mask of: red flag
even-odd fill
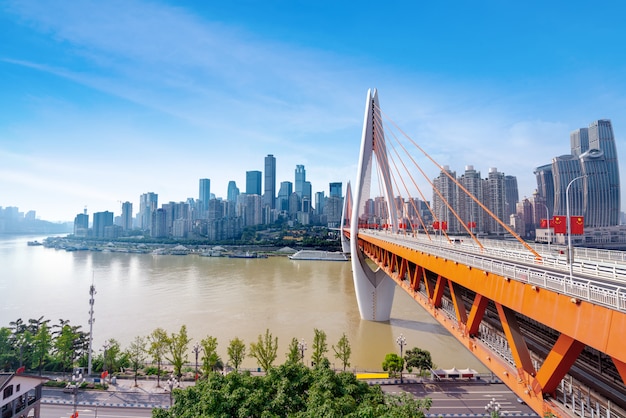
[[[448,229],[447,226],[447,222],[445,221],[444,220],[441,224],[441,228],[444,232],[445,231]]]
[[[17,375],[21,374],[25,372],[25,366],[22,366],[18,368],[15,373]]]
[[[439,221],[435,221],[434,223],[433,221],[433,228],[434,230],[438,230],[440,226],[440,225]]]
[[[541,219],[540,222],[540,228],[547,228],[547,223],[548,225],[547,219]]]
[[[584,233],[584,217],[582,216],[571,216],[570,219],[570,230],[571,234],[576,235],[583,235]]]
[[[563,234],[567,233],[566,217],[564,216],[559,215],[555,215],[553,219],[554,221],[554,230],[555,234]]]
[[[549,228],[554,228],[554,219],[550,219],[548,223],[549,224]]]
[[[476,226],[476,222],[472,221],[471,221],[469,222],[468,223],[468,228],[475,228]]]

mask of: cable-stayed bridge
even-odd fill
[[[465,235],[452,237],[441,227],[433,229],[451,218],[439,219],[431,207],[432,224],[406,205],[416,201],[411,195],[411,188],[426,201],[411,173],[426,174],[406,147],[387,138],[376,90],[368,91],[357,177],[354,189],[349,183],[344,206],[342,243],[344,251],[351,253],[353,276],[361,318],[375,321],[389,320],[395,287],[400,286],[523,400],[542,416],[551,413],[557,416],[623,416],[626,398],[626,252],[531,244],[524,241],[457,181],[457,186],[507,233],[506,239],[477,239],[471,219],[463,219],[458,210],[430,180],[426,179],[446,207],[447,216],[454,216],[465,229]],[[377,201],[384,216],[372,220],[372,183],[380,186]],[[411,140],[418,152],[440,167],[422,148]]]

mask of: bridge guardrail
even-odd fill
[[[383,235],[393,242],[413,249],[420,250],[454,261],[515,280],[558,292],[576,298],[612,308],[621,311],[626,311],[626,287],[617,284],[598,281],[577,277],[570,277],[569,272],[560,274],[540,269],[531,253],[527,256],[514,251],[505,253],[507,259],[519,259],[536,266],[522,265],[496,258],[489,257],[489,251],[485,251],[486,255],[470,252],[466,246],[451,245],[445,247],[408,236],[362,230],[361,233],[379,237]],[[598,271],[602,270],[596,265],[591,263],[591,267],[585,270],[589,275],[589,271]],[[626,283],[626,266],[620,266],[620,269],[611,269],[612,273],[619,270],[624,271],[624,283]],[[583,270],[582,266],[577,270]]]

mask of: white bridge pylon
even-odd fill
[[[391,206],[393,195],[393,191],[389,169],[378,101],[377,91],[369,89],[367,94],[364,121],[356,183],[353,196],[350,220],[350,249],[354,283],[360,315],[362,319],[374,321],[388,321],[390,317],[396,283],[381,269],[374,271],[366,264],[365,257],[358,247],[358,234],[360,219],[360,211],[365,211],[365,201],[370,197],[369,192],[371,184],[372,159],[375,155],[381,180],[388,215],[394,213]],[[389,216],[389,227],[395,233],[398,227],[396,216]]]

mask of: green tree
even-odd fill
[[[208,336],[199,342],[203,350],[202,363],[202,372],[204,376],[208,376],[210,372],[215,371],[218,367],[221,362],[219,355],[217,354],[217,350],[218,342],[216,338],[211,336]]]
[[[403,371],[404,361],[401,357],[394,353],[390,353],[386,355],[384,362],[383,361],[382,365],[383,370],[389,372],[390,376],[396,376],[402,369]]]
[[[0,370],[8,371],[11,367],[11,363],[15,360],[15,352],[12,344],[11,343],[11,330],[3,326],[0,330]]]
[[[415,368],[419,369],[420,376],[424,370],[429,370],[433,368],[433,364],[430,352],[426,350],[423,350],[417,347],[409,349],[405,352],[404,360],[405,358],[407,369],[411,368]]]
[[[30,352],[30,343],[32,335],[29,330],[27,324],[26,325],[20,317],[15,321],[8,322],[12,332],[11,339],[11,343],[18,355],[19,363],[19,367],[20,367],[27,363],[26,358]]]
[[[134,340],[130,344],[127,350],[127,354],[134,372],[134,386],[137,387],[137,377],[138,369],[143,366],[146,358],[146,342],[145,338],[140,336],[136,336]]]
[[[182,325],[178,334],[174,333],[168,339],[168,352],[169,356],[167,358],[173,366],[174,370],[174,374],[178,377],[179,381],[182,376],[182,368],[188,359],[188,345],[191,340],[187,334],[186,325]]]
[[[334,417],[419,417],[424,417],[424,411],[430,407],[429,400],[413,400],[411,395],[396,397],[383,394],[380,386],[372,386],[357,380],[353,373],[336,373],[327,368],[317,368],[311,369],[298,362],[287,362],[280,366],[271,368],[265,375],[253,376],[248,372],[242,373],[231,373],[225,376],[214,373],[194,386],[174,391],[176,401],[171,409],[155,409],[152,416],[158,418],[233,417]]]
[[[168,340],[169,338],[165,330],[161,328],[156,328],[148,337],[148,353],[151,357],[153,361],[157,364],[157,387],[160,387],[161,366],[166,354],[168,346]]]
[[[229,358],[235,370],[238,370],[246,354],[246,347],[243,341],[237,337],[230,341],[227,350]]]
[[[320,367],[324,364],[323,360],[326,359],[325,355],[328,351],[328,349],[326,341],[327,337],[325,332],[321,330],[314,329],[314,335],[311,359],[315,367]]]
[[[76,331],[68,324],[69,323],[62,323],[56,334],[56,338],[54,340],[54,347],[57,361],[60,366],[64,379],[66,371],[71,371],[76,354],[75,340],[77,339]]]
[[[340,361],[343,367],[343,371],[345,371],[347,367],[351,367],[350,366],[351,346],[347,337],[344,332],[342,336],[338,342],[336,348],[333,344],[332,348],[335,353],[335,357]]]
[[[115,372],[120,370],[121,358],[121,348],[119,342],[113,338],[111,338],[105,342],[105,352],[103,356],[103,362],[104,370],[106,370],[111,374]]]
[[[286,355],[286,363],[298,363],[301,359],[301,354],[300,349],[297,338],[293,337],[289,345],[288,351]]]
[[[41,376],[43,367],[49,356],[49,354],[52,348],[52,337],[47,322],[42,322],[38,327],[33,339],[32,352],[33,364],[39,372],[40,377]]]
[[[272,366],[277,357],[278,343],[278,337],[273,337],[268,328],[263,338],[261,334],[258,337],[258,342],[250,344],[250,356],[255,358],[260,366],[264,371],[268,371]]]

